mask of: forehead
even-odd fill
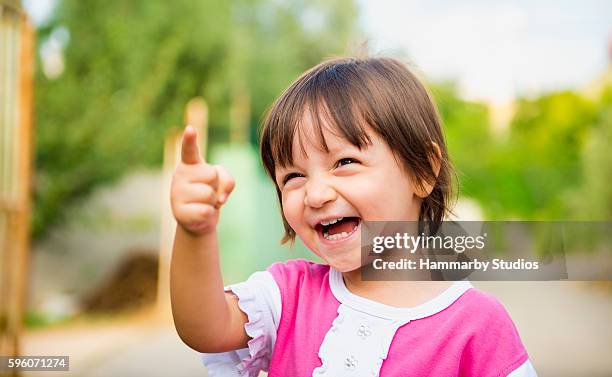
[[[345,146],[352,146],[353,144],[343,136],[341,130],[330,122],[325,116],[317,118],[309,109],[303,112],[298,126],[292,140],[293,158],[297,156],[306,157],[315,151],[322,153],[331,153]]]
[[[316,107],[305,105],[301,111],[291,121],[281,125],[282,131],[277,133],[275,139],[272,144],[275,145],[273,152],[275,163],[281,167],[294,165],[294,158],[307,157],[311,152],[330,153],[337,149],[350,145],[354,146],[360,149],[372,142],[369,133],[369,128],[365,121],[355,112],[351,112],[350,116],[331,109],[326,105],[320,105]]]

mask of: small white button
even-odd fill
[[[355,370],[358,364],[358,362],[356,358],[352,355],[350,355],[345,359],[344,363],[345,369],[351,371]]]
[[[361,324],[357,332],[357,334],[360,338],[364,339],[369,336],[371,335],[371,329],[366,325],[365,324]]]

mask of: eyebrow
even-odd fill
[[[344,148],[345,146],[341,144],[338,144],[334,147],[330,147],[328,143],[328,153],[331,154],[336,153],[340,150]],[[353,144],[347,143],[348,145],[352,145]]]
[[[341,144],[336,145],[338,146],[332,147],[331,148],[328,144],[328,153],[331,154],[336,154],[343,149],[348,148],[352,149],[353,150],[362,151],[367,148],[367,145],[364,146],[364,148],[359,148],[359,146],[353,144],[347,140],[345,140],[345,143]]]

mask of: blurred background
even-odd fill
[[[460,178],[456,218],[471,220],[608,220],[612,219],[612,6],[608,1],[433,1],[316,0],[308,1],[246,0],[230,1],[160,0],[0,0],[0,354],[71,355],[71,376],[207,375],[195,352],[179,342],[169,314],[167,272],[173,225],[169,210],[168,183],[174,164],[178,134],[188,120],[196,124],[207,138],[206,159],[225,165],[237,181],[236,189],[221,218],[222,267],[226,284],[237,282],[277,260],[313,256],[299,244],[292,249],[278,245],[283,232],[274,186],[264,173],[258,155],[258,125],[267,107],[300,73],[327,57],[368,53],[403,58],[427,82],[439,106],[452,159]],[[612,289],[609,282],[480,282],[474,284],[497,295],[509,310],[540,376],[612,376],[612,327]]]

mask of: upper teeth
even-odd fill
[[[342,220],[344,218],[342,217],[339,218],[326,221],[321,221],[320,224],[324,226],[327,226],[335,223]]]

